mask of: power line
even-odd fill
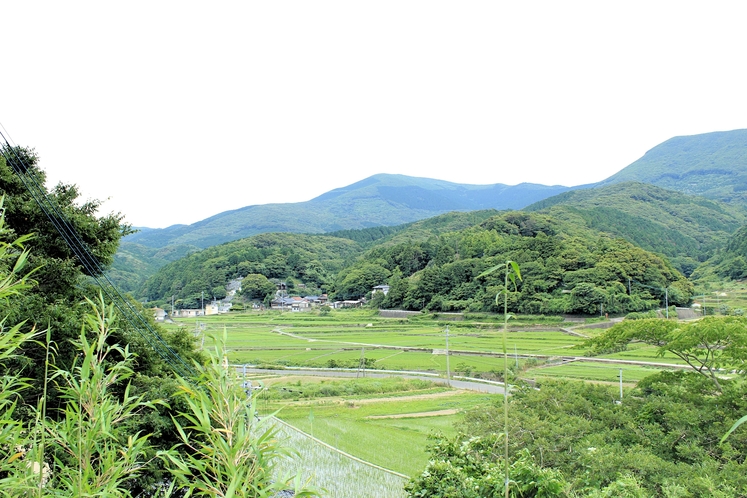
[[[96,282],[110,302],[116,307],[124,319],[132,326],[151,348],[157,352],[168,365],[179,375],[186,378],[196,377],[196,372],[177,352],[172,349],[144,318],[118,290],[105,273],[104,269],[63,211],[30,171],[30,167],[18,153],[19,147],[12,143],[3,127],[0,137],[4,143],[0,143],[0,153],[14,172],[88,274]]]

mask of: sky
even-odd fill
[[[675,136],[747,128],[746,5],[742,2],[640,1],[387,1],[127,1],[8,1],[1,8],[0,122],[15,144],[35,148],[51,185],[60,181],[78,185],[84,197],[105,200],[101,213],[120,212],[133,226],[158,228],[196,222],[221,212],[255,204],[301,202],[379,173],[401,174],[467,184],[516,184],[524,182],[570,186],[600,181],[619,171],[658,144]]]

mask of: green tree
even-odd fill
[[[6,323],[16,324],[22,334],[38,329],[49,329],[55,349],[55,363],[61,371],[71,371],[77,363],[80,353],[76,346],[81,326],[89,309],[85,299],[95,300],[99,293],[86,267],[78,259],[53,225],[61,220],[50,221],[16,174],[0,156],[0,191],[5,197],[5,229],[10,231],[6,236],[29,233],[34,236],[27,241],[29,267],[37,268],[34,274],[35,285],[5,304]],[[96,213],[101,204],[97,201],[78,203],[79,192],[75,186],[60,184],[46,192],[98,262],[102,270],[110,263],[122,236],[130,231],[121,214],[111,214],[99,217]],[[0,371],[15,372],[28,379],[29,388],[23,391],[13,416],[20,418],[32,417],[39,400],[45,400],[53,408],[48,415],[53,419],[63,417],[69,400],[63,396],[63,388],[51,383],[45,393],[47,348],[37,342],[27,341],[20,345],[15,355],[0,360]],[[136,358],[136,373],[131,388],[144,395],[155,386],[161,387],[169,382],[151,383],[148,379],[173,377],[171,364],[157,353],[133,324],[123,320],[120,326],[111,332],[110,342],[126,345]],[[194,340],[187,331],[168,332],[160,330],[161,337],[172,351],[187,362],[200,360],[202,355],[194,349]],[[32,150],[18,148],[14,151],[25,160],[25,175],[44,186],[45,175],[38,165],[38,158]],[[129,422],[133,431],[148,430],[146,418],[138,418]],[[123,395],[127,385],[123,383],[112,388]],[[148,314],[143,313],[152,328],[159,330]],[[176,442],[166,437],[161,441],[168,447]],[[128,302],[135,309],[141,309],[137,302]]]
[[[622,349],[634,341],[647,343],[658,347],[657,355],[662,356],[668,352],[680,358],[697,372],[710,379],[718,390],[722,391],[719,370],[724,368],[744,370],[743,366],[747,358],[747,318],[734,316],[709,316],[694,322],[683,323],[661,319],[627,320],[610,328],[603,334],[587,342],[593,352],[597,352]]]
[[[268,295],[274,296],[277,289],[275,284],[269,281],[264,275],[254,274],[245,276],[241,283],[241,295],[251,300],[257,300],[264,301]]]
[[[360,298],[367,294],[375,286],[386,282],[390,274],[388,270],[376,263],[367,263],[352,269],[343,276],[336,289],[336,295],[343,299]]]

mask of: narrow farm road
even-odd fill
[[[322,370],[300,369],[288,369],[278,370],[251,368],[246,371],[253,374],[258,373],[280,375],[297,375],[312,376],[335,377],[354,378],[360,375],[355,371],[336,370],[326,369]],[[479,392],[494,394],[504,394],[505,391],[502,385],[491,384],[480,382],[452,379],[450,383],[451,387]],[[371,378],[378,378],[399,377],[407,379],[416,379],[434,382],[434,383],[447,384],[447,379],[435,376],[421,375],[407,373],[372,371],[366,371],[365,376]]]

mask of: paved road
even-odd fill
[[[355,371],[335,370],[320,370],[286,369],[281,370],[259,369],[252,368],[247,370],[247,373],[262,373],[284,375],[318,376],[331,377],[355,377],[359,374]],[[499,385],[463,380],[457,380],[451,379],[451,386],[455,388],[495,394],[503,394],[504,390],[503,386]],[[365,373],[365,377],[375,378],[399,377],[409,379],[417,379],[435,382],[436,383],[447,384],[447,379],[434,376],[390,372],[372,371],[370,370]]]

